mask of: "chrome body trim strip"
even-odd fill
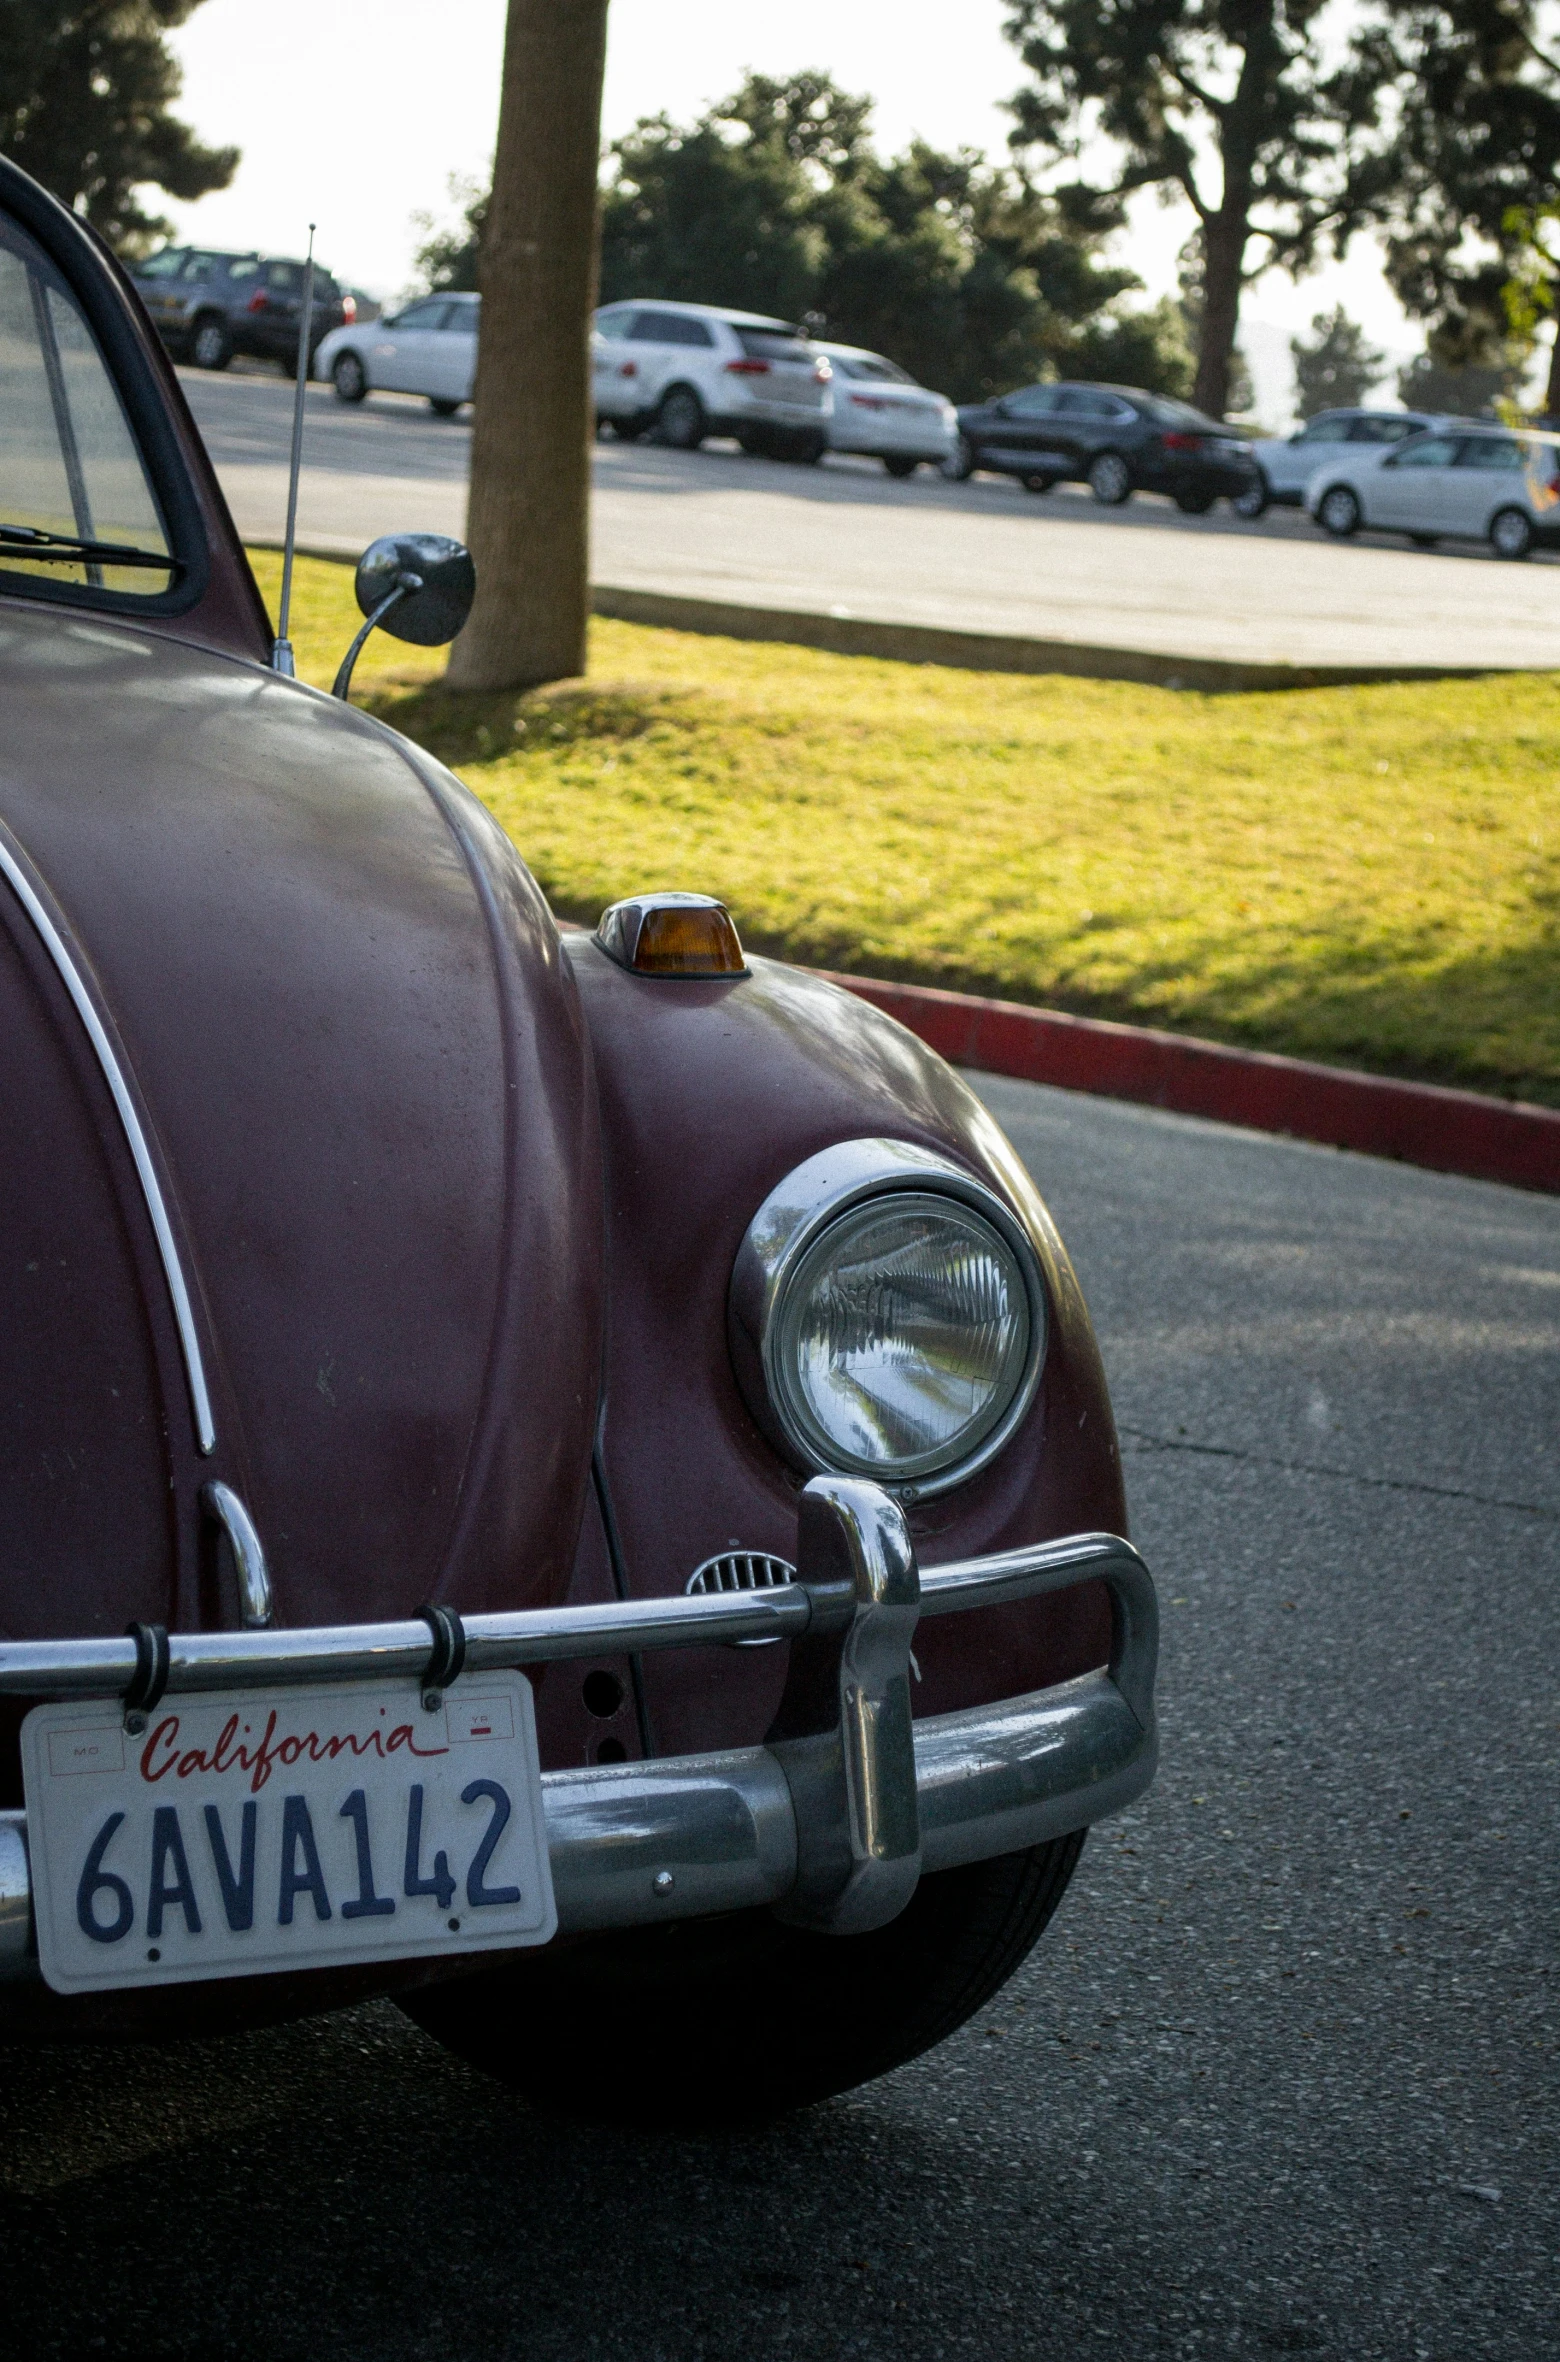
[[[113,1099],[135,1167],[158,1248],[179,1337],[199,1450],[207,1456],[215,1449],[216,1433],[190,1295],[149,1144],[119,1059],[70,950],[12,850],[0,834],[0,867],[31,921],[75,1006]]]

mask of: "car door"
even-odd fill
[[[389,320],[378,323],[378,331],[369,349],[369,374],[375,388],[421,393],[430,391],[427,379],[433,364],[430,350],[448,308],[448,298],[438,297],[417,301]]]
[[[1061,473],[1065,464],[1057,445],[1055,412],[1060,389],[1051,385],[1023,389],[996,402],[981,422],[976,440],[984,464],[1013,473],[1040,472]]]
[[[637,372],[637,407],[642,410],[654,410],[675,371],[685,375],[686,344],[679,332],[683,324],[680,316],[643,308],[636,311],[630,323],[626,341]]]
[[[1509,435],[1486,434],[1465,439],[1458,467],[1453,471],[1463,492],[1460,507],[1463,520],[1455,530],[1481,539],[1486,536],[1495,513],[1503,507],[1517,507],[1529,512],[1532,505],[1526,481],[1528,454],[1516,437]]]
[[[1350,422],[1346,413],[1322,413],[1306,422],[1288,441],[1264,451],[1263,465],[1273,492],[1300,496],[1317,470],[1339,455],[1339,447],[1350,439]]]
[[[1050,428],[1052,447],[1065,455],[1069,475],[1086,476],[1094,459],[1106,448],[1119,449],[1137,421],[1135,413],[1111,397],[1090,389],[1069,386],[1058,389],[1054,416]]]
[[[462,402],[470,399],[474,384],[477,338],[478,305],[475,300],[449,300],[440,327],[427,338],[429,382],[418,389],[435,399]]]
[[[1447,486],[1458,454],[1458,440],[1447,434],[1427,434],[1410,439],[1377,468],[1357,473],[1355,487],[1367,525],[1412,532],[1449,532],[1457,529],[1443,520],[1453,501]]]

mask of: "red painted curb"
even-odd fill
[[[1560,1111],[1449,1088],[1366,1075],[1278,1055],[1247,1051],[1162,1031],[1091,1019],[938,989],[830,972],[830,979],[891,1015],[951,1062],[991,1073],[1099,1094],[1539,1191],[1560,1194]]]

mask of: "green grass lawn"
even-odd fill
[[[1560,1104],[1560,678],[1544,676],[1213,697],[1081,679],[959,672],[597,622],[588,678],[527,697],[453,698],[437,686],[444,656],[375,637],[357,671],[357,698],[451,764],[508,828],[560,915],[589,920],[612,898],[651,885],[704,889],[727,899],[749,944],[817,965],[940,984]],[[304,675],[327,686],[357,620],[349,568],[300,561],[293,635]],[[280,560],[261,552],[255,566],[274,607]]]

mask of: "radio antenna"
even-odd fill
[[[314,277],[313,244],[316,224],[309,223],[309,236],[300,319],[287,510],[278,634],[273,644],[272,669],[282,676],[295,677],[294,653],[289,636],[290,608],[305,401],[310,359]]]

